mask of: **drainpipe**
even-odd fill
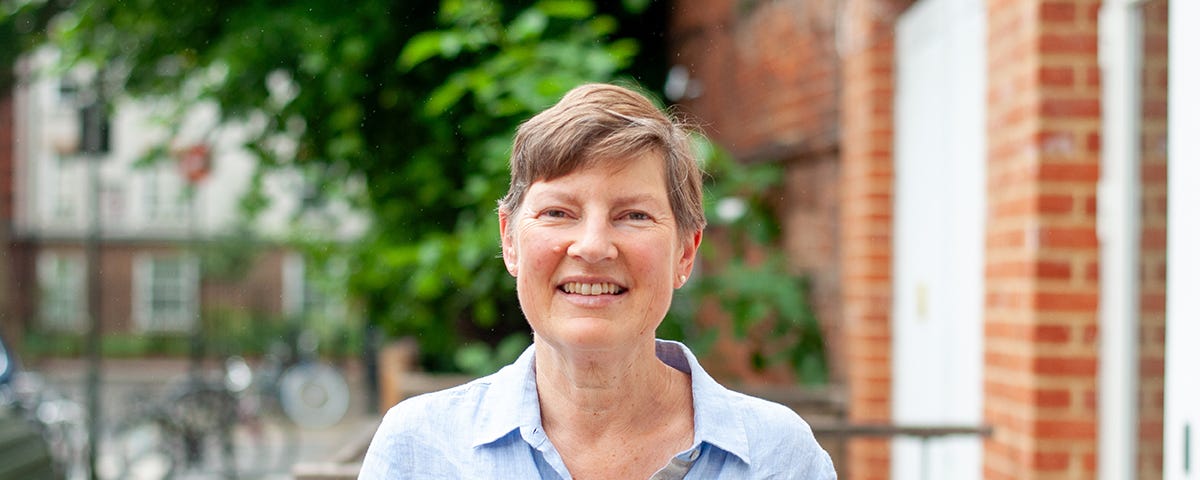
[[[1098,478],[1102,480],[1122,480],[1136,478],[1138,451],[1138,426],[1140,293],[1139,276],[1141,222],[1141,81],[1143,57],[1143,22],[1140,0],[1105,0],[1100,13],[1099,60],[1102,72],[1102,116],[1101,175],[1098,186],[1097,234],[1100,241],[1099,381],[1098,412],[1099,429]]]

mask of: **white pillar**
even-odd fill
[[[1102,69],[1103,103],[1101,176],[1098,187],[1097,233],[1100,241],[1100,282],[1099,435],[1098,478],[1102,480],[1136,479],[1138,436],[1139,349],[1140,299],[1139,271],[1141,219],[1141,76],[1143,68],[1143,34],[1141,8],[1135,0],[1108,0],[1103,6],[1100,16],[1100,62]]]

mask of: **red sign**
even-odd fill
[[[178,160],[181,173],[188,182],[195,184],[203,180],[209,174],[211,163],[211,153],[209,147],[204,144],[195,144],[178,151],[175,154]]]

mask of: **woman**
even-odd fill
[[[694,265],[704,226],[701,175],[684,131],[640,94],[615,85],[585,85],[572,90],[557,104],[521,125],[514,141],[509,192],[499,205],[503,260],[516,281],[520,305],[534,333],[533,344],[517,361],[492,375],[453,389],[408,399],[388,411],[366,455],[359,479],[423,478],[666,479],[760,478],[835,479],[829,455],[817,444],[807,424],[789,408],[726,390],[705,373],[690,351],[680,343],[655,340],[655,331],[670,307],[673,290],[683,286]]]

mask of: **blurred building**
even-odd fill
[[[11,267],[10,263],[12,246],[10,232],[12,223],[13,159],[15,148],[13,141],[12,92],[0,92],[0,335],[11,340],[20,334],[16,319],[12,316],[9,306],[12,300],[10,289],[11,282],[10,277]]]
[[[1200,20],[1196,2],[1100,0],[1007,1],[957,0],[707,0],[676,3],[670,31],[672,73],[666,90],[714,137],[746,162],[783,162],[789,173],[784,198],[785,244],[795,270],[813,277],[816,308],[827,334],[835,382],[845,390],[850,424],[990,426],[988,438],[854,438],[838,467],[843,479],[1116,479],[1198,478],[1200,383],[1182,375],[1200,361],[1194,352],[1200,285],[1193,245],[1200,244],[1200,217],[1184,212],[1199,204],[1200,176],[1190,164],[1197,158],[1196,115],[1200,115],[1196,56],[1185,53],[1200,43],[1196,33],[1180,30]]]
[[[271,205],[245,229],[239,202],[250,187],[256,162],[240,147],[248,134],[246,126],[217,126],[215,107],[202,105],[187,112],[179,124],[164,122],[176,104],[113,98],[111,110],[90,119],[91,94],[74,72],[59,77],[31,73],[42,58],[36,55],[28,60],[16,89],[0,106],[0,116],[9,115],[0,125],[0,189],[4,231],[6,285],[5,334],[79,335],[89,330],[85,246],[94,218],[99,222],[101,320],[104,335],[184,336],[211,315],[277,320],[328,308],[331,316],[345,320],[344,303],[327,296],[313,282],[338,272],[317,272],[289,242],[306,236],[295,221],[302,203],[310,199],[313,186],[299,171],[268,174],[262,188]],[[322,240],[350,239],[364,230],[367,220],[335,200],[311,210],[303,220],[338,219],[319,226]]]

